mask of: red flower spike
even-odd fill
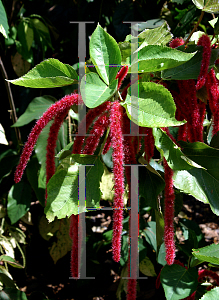
[[[85,144],[86,142],[83,152],[83,154],[86,154],[93,155],[99,143],[101,136],[103,135],[109,124],[109,120],[107,116],[107,113],[106,113],[102,115],[95,121],[93,128],[90,132],[91,135],[87,138]]]
[[[211,52],[211,42],[208,35],[202,35],[199,39],[197,45],[202,46],[203,46],[203,50],[201,66],[200,73],[197,80],[196,89],[198,90],[202,88],[205,84],[209,66],[210,62]]]
[[[85,125],[85,121],[86,123],[86,132],[87,132],[89,127],[90,127],[95,119],[103,113],[109,109],[110,102],[108,101],[95,108],[89,110],[85,117],[81,122],[79,125],[79,127],[83,128]],[[84,142],[85,138],[85,136],[76,136],[74,142],[73,146],[72,153],[76,154],[80,154],[82,151],[82,146]]]
[[[64,120],[64,119],[70,108],[71,107],[67,107],[63,112],[57,114],[53,123],[50,128],[49,135],[47,142],[46,153],[46,183],[47,185],[50,179],[55,173],[55,156],[56,142],[58,138],[58,134],[61,126]],[[46,200],[47,198],[47,190],[46,192]]]
[[[182,39],[180,38],[176,38],[172,40],[169,45],[171,48],[176,48],[184,44],[186,42]]]
[[[67,108],[74,104],[82,104],[83,102],[81,97],[77,94],[70,94],[72,95],[67,95],[49,107],[48,109],[43,115],[36,123],[36,124],[29,135],[28,139],[24,146],[23,151],[20,158],[20,161],[16,169],[14,179],[15,183],[18,183],[21,179],[24,171],[32,153],[34,147],[39,136],[39,135],[43,129],[48,123],[50,121],[51,121],[56,114],[66,110],[66,108]]]
[[[119,90],[123,81],[126,76],[128,72],[128,66],[123,66],[117,74],[116,79],[118,79],[118,87],[117,89]]]
[[[137,294],[137,280],[135,279],[128,279],[127,290],[127,300],[136,300]]]
[[[74,277],[79,277],[78,270],[78,249],[78,228],[79,216],[77,215],[71,215],[70,225],[70,229],[69,234],[72,240],[71,260],[71,268],[70,266],[71,276]]]
[[[110,115],[110,121],[111,137],[113,152],[112,156],[113,164],[113,168],[115,188],[114,202],[113,225],[113,232],[112,245],[113,257],[114,261],[119,262],[120,259],[121,243],[122,226],[123,214],[124,200],[123,202],[124,188],[124,166],[123,168],[124,162],[123,144],[122,125],[122,108],[119,102],[115,101],[111,106]]]
[[[164,240],[166,252],[166,261],[168,265],[172,265],[174,263],[175,255],[174,229],[173,221],[174,215],[174,202],[175,198],[173,184],[173,170],[169,167],[165,158],[164,159],[165,181],[165,199],[164,220]]]
[[[218,85],[214,70],[212,69],[211,69],[207,77],[206,85],[208,96],[209,104],[211,111],[213,115],[213,135],[215,135],[219,130],[219,115],[218,111],[219,101],[219,94]]]

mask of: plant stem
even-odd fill
[[[199,25],[204,15],[204,11],[202,11],[198,21],[191,32],[186,40],[184,45],[186,45],[189,41],[190,38],[195,31]]]
[[[11,89],[10,84],[6,79],[8,79],[8,77],[2,60],[0,56],[0,67],[3,79],[4,79],[5,84],[8,96],[9,103],[10,105],[12,118],[13,124],[16,123],[17,119],[17,117],[14,103]],[[13,128],[15,129],[16,136],[19,146],[22,144],[21,136],[20,131],[17,127]]]

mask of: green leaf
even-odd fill
[[[153,128],[153,133],[155,140],[155,145],[158,151],[164,156],[167,161],[167,162],[171,169],[176,170],[187,170],[192,169],[193,165],[192,161],[183,154],[179,146],[177,146],[163,130],[159,128]]]
[[[124,103],[121,103],[125,108],[128,116],[133,122],[140,126],[147,127],[164,127],[181,125],[185,123],[184,121],[176,121],[175,116],[176,107],[171,94],[164,86],[151,82],[139,82],[139,97],[133,96],[132,97],[128,94]]]
[[[5,255],[1,255],[0,257],[0,261],[2,261],[7,263],[16,268],[22,268],[20,269],[24,268],[23,266],[18,263],[17,262],[16,260],[9,256]]]
[[[39,223],[39,230],[40,234],[44,239],[48,241],[49,240],[53,237],[52,241],[53,241],[52,245],[50,249],[50,254],[55,264],[58,260],[64,256],[71,250],[72,246],[72,240],[69,235],[69,233],[70,219],[65,218],[61,220],[55,219],[53,222],[49,223],[45,216],[42,216]]]
[[[139,269],[144,275],[149,276],[153,276],[151,277],[157,276],[156,272],[155,271],[153,263],[151,261],[148,257],[145,257],[140,263],[139,265]]]
[[[192,0],[195,5],[197,8],[202,10],[206,12],[212,13],[216,13],[219,12],[219,5],[218,0]]]
[[[6,287],[15,288],[16,288],[15,284],[10,274],[4,267],[0,266],[0,282],[4,284]],[[1,292],[3,291],[0,291],[0,295],[1,297]],[[2,299],[4,299],[3,297]],[[16,297],[15,299],[17,299]]]
[[[219,265],[219,244],[212,244],[210,245],[202,248],[196,249],[191,249],[193,250],[192,254],[197,258],[200,260],[214,264]]]
[[[108,86],[99,78],[98,74],[92,72],[87,74],[82,78],[81,83],[81,92],[82,98],[84,102],[87,107],[92,108],[96,107],[108,100],[109,98],[113,96],[117,89],[117,80],[113,80]]]
[[[27,108],[25,112],[19,117],[17,121],[12,127],[19,127],[25,125],[29,123],[35,119],[39,119],[43,114],[56,100],[54,97],[45,95],[46,96],[38,97],[34,98],[30,103]]]
[[[199,299],[201,300],[207,300],[218,299],[219,297],[219,287],[216,287],[212,289],[202,296],[203,297]]]
[[[157,248],[156,233],[156,222],[154,221],[149,221],[148,223],[147,221],[146,227],[142,233],[144,236],[146,240],[149,244],[153,248],[155,252],[157,252]]]
[[[43,52],[45,46],[49,46],[52,50],[53,48],[51,42],[51,40],[49,30],[47,25],[46,27],[46,23],[45,21],[41,16],[37,15],[31,15],[30,17],[30,21],[34,31],[34,37],[37,43],[42,46]]]
[[[1,0],[0,1],[0,31],[6,39],[7,37],[8,39],[8,35],[9,27],[7,17],[5,9]]]
[[[33,155],[27,165],[26,172],[28,180],[32,187],[38,200],[39,200],[42,206],[46,205],[45,204],[45,189],[39,187],[38,179],[40,170],[40,165],[36,156],[36,154],[34,157]]]
[[[0,144],[8,145],[8,142],[6,138],[4,129],[2,125],[0,123]]]
[[[170,29],[166,21],[162,24],[162,25],[156,28],[152,29],[146,29],[139,34],[139,39],[143,39],[143,42],[139,48],[138,51],[142,48],[147,45],[166,45],[170,40],[173,36],[170,32]]]
[[[74,163],[73,165],[65,164],[65,160],[69,159],[68,157],[63,160],[64,164],[63,165],[64,169],[58,168],[58,170],[55,174],[50,180],[47,187],[48,194],[47,205],[45,211],[47,217],[49,221],[53,221],[55,217],[62,218],[76,214],[86,211],[87,207],[95,207],[99,206],[100,196],[100,192],[99,183],[103,173],[103,166],[99,158],[99,157],[87,155],[87,159],[83,158],[83,161],[87,160],[86,164],[91,164],[91,158],[93,166],[86,166],[86,178],[81,178],[79,178],[80,182],[82,182],[86,179],[86,206],[85,208],[80,205],[78,207],[78,181],[79,165],[78,163]]]
[[[144,205],[147,206],[153,207],[154,209],[158,209],[157,198],[160,193],[164,188],[165,187],[165,183],[163,179],[159,176],[151,172],[146,168],[144,167],[140,167],[139,170],[139,197],[143,197],[144,199]]]
[[[115,78],[120,67],[115,65],[121,65],[121,55],[119,47],[115,39],[106,32],[103,29],[99,24],[91,36],[90,43],[90,56],[92,61],[96,68],[98,73],[105,83],[109,85]]]
[[[171,265],[172,266],[166,265],[161,271],[160,280],[164,289],[165,295],[167,300],[177,300],[182,299],[189,296],[190,295],[195,291],[198,283],[198,273],[196,269],[194,268],[185,269],[185,268],[179,265],[175,264]]]
[[[0,292],[0,299],[5,300],[9,300],[13,299],[20,300],[28,300],[24,292],[23,292],[19,290],[14,286],[14,288],[9,288],[11,287],[6,288],[1,291]]]
[[[13,80],[7,80],[16,85],[34,88],[51,88],[63,86],[72,84],[77,82],[78,76],[75,70],[69,65],[61,63],[60,61],[56,59],[51,58],[43,61],[37,65],[25,75],[17,79]]]
[[[157,246],[157,250],[158,252],[163,242],[164,234],[164,219],[163,215],[160,211],[156,210],[155,211],[156,228],[156,234]]]
[[[17,35],[18,33],[18,38],[20,42],[22,47],[22,51],[20,53],[25,60],[28,60],[30,57],[30,51],[34,38],[34,34],[33,29],[29,21],[29,18],[23,18],[19,23],[18,28]]]
[[[20,182],[12,186],[12,187],[9,192],[8,197],[7,209],[8,215],[12,224],[16,223],[20,218],[24,216],[27,211],[29,210],[31,201],[31,188],[29,184],[23,181],[20,181]]]
[[[161,72],[161,77],[166,80],[172,80],[170,79],[178,80],[197,79],[199,75],[201,66],[202,58],[202,51],[198,50],[194,57],[190,58],[192,59],[183,64],[177,67],[171,69],[165,70]],[[219,53],[219,49],[215,49],[211,50],[211,55],[209,67],[209,71],[214,65]],[[202,46],[199,46],[189,45],[188,48],[194,49],[202,49]],[[189,51],[189,49],[186,50]]]
[[[211,147],[203,143],[199,142],[192,143],[188,143],[180,141],[179,143],[182,148],[184,154],[192,160],[201,166],[205,168],[210,175],[219,181],[219,171],[218,173],[219,165],[219,150]]]
[[[137,56],[136,57],[133,61],[131,67],[136,67],[135,64],[138,64],[138,68],[139,72],[154,72],[172,68],[176,67],[190,60],[195,54],[195,52],[193,53],[188,53],[184,52],[164,46],[160,45],[147,45],[139,51]]]

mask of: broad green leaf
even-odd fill
[[[156,229],[156,234],[157,246],[157,250],[158,252],[163,242],[164,234],[164,217],[162,213],[158,210],[155,210]]]
[[[60,61],[56,59],[51,58],[43,61],[37,65],[25,75],[17,79],[13,80],[7,80],[16,85],[34,88],[50,88],[59,87],[72,84],[77,82],[78,76],[75,70],[69,65],[61,63]]]
[[[121,61],[122,59],[121,63],[124,65],[128,65],[130,63],[131,47],[131,43],[127,41],[122,42],[118,43],[119,49],[120,47],[121,55]]]
[[[141,45],[138,49],[138,51],[147,45],[166,45],[170,40],[173,36],[170,32],[170,29],[166,21],[162,25],[156,28],[152,29],[146,29],[138,35],[139,39],[143,39],[143,43]]]
[[[90,56],[92,61],[96,68],[98,73],[105,83],[109,85],[115,78],[120,67],[115,65],[121,65],[121,55],[119,47],[115,39],[106,32],[103,29],[99,24],[91,36],[90,43]]]
[[[22,268],[20,269],[25,268],[20,264],[13,258],[9,256],[5,255],[1,255],[0,257],[0,261],[6,262],[7,263],[16,268]]]
[[[65,218],[61,220],[55,219],[53,222],[49,223],[45,216],[42,216],[39,223],[39,230],[40,234],[44,239],[48,241],[49,240],[53,237],[53,241],[52,245],[50,249],[50,254],[54,262],[55,263],[70,251],[72,246],[72,240],[69,235],[69,233],[70,219]]]
[[[166,261],[165,257],[166,257],[165,245],[166,244],[162,243],[159,249],[159,252],[157,258],[157,262],[162,265],[164,265],[162,266],[166,265]]]
[[[99,182],[103,173],[103,166],[98,156],[87,156],[89,162],[91,157],[93,166],[86,166],[86,178],[78,178],[79,173],[79,164],[75,163],[73,165],[68,166],[64,164],[64,168],[60,168],[50,180],[47,187],[47,191],[48,191],[47,205],[45,209],[45,213],[49,221],[53,221],[55,217],[59,218],[63,218],[67,216],[71,216],[72,214],[77,214],[86,211],[86,207],[96,207],[99,206],[99,201],[100,201],[100,188],[99,188]],[[86,207],[78,206],[78,180],[82,183],[86,180]],[[67,160],[68,158],[63,160]]]
[[[1,0],[0,1],[0,31],[6,39],[7,37],[8,39],[8,35],[9,27],[7,17],[5,9]]]
[[[192,254],[197,258],[200,260],[214,264],[219,265],[219,244],[211,244],[211,245],[201,248],[197,249],[193,249],[193,250]]]
[[[8,145],[8,142],[6,138],[4,129],[2,125],[0,123],[0,144]]]
[[[216,13],[219,12],[219,5],[218,0],[192,0],[194,4],[195,4],[197,8],[202,10],[206,12],[212,13]]]
[[[142,166],[142,167],[139,168],[139,197],[143,197],[144,199],[144,205],[152,207],[155,209],[158,209],[157,198],[160,192],[164,189],[165,185],[165,183],[163,179],[159,176],[150,171],[146,168]]]
[[[20,300],[28,300],[25,293],[24,292],[17,289],[15,285],[13,287],[9,287],[5,288],[4,289],[0,291],[0,299],[5,300],[9,300],[13,299]]]
[[[22,56],[25,60],[28,60],[30,57],[30,51],[34,38],[34,32],[29,20],[30,19],[23,18],[19,23],[17,32],[19,41],[20,42],[22,47],[22,51],[19,51]]]
[[[204,294],[200,300],[207,300],[218,299],[219,297],[219,287],[216,287],[212,289],[211,290]]]
[[[154,266],[150,259],[147,257],[146,257],[140,262],[139,266],[139,270],[145,275],[148,276],[157,276],[156,272],[155,271]]]
[[[176,170],[187,170],[192,169],[194,165],[192,161],[183,154],[179,146],[177,146],[163,130],[159,128],[153,128],[153,133],[155,140],[155,145],[158,151],[164,156],[167,161],[167,162],[171,169]]]
[[[9,217],[12,224],[16,223],[20,218],[24,216],[29,209],[30,207],[32,195],[31,197],[31,188],[29,184],[23,181],[20,181],[20,182],[12,186],[12,187],[9,192],[8,197],[7,209],[8,217]]]
[[[195,54],[195,52],[193,53],[188,53],[184,52],[164,46],[160,45],[147,45],[138,52],[138,54],[132,63],[131,67],[134,67],[135,64],[138,64],[138,68],[139,72],[154,72],[172,68],[176,67],[190,60]]]
[[[16,288],[16,286],[11,275],[10,274],[3,266],[0,266],[0,282],[4,284],[6,287],[15,288]],[[3,291],[0,291],[0,297],[2,292]],[[6,298],[0,298],[1,299],[8,299]],[[9,298],[8,298],[9,300],[11,299]],[[16,297],[15,299],[17,299]]]
[[[177,300],[185,298],[192,294],[196,289],[198,282],[198,273],[196,269],[195,268],[191,268],[187,269],[179,265],[175,264],[171,265],[172,266],[166,265],[161,271],[160,280],[164,289],[165,295],[167,300]]]
[[[219,150],[211,147],[205,144],[200,142],[191,143],[181,142],[183,141],[179,142],[179,143],[182,148],[183,153],[192,160],[206,169],[207,172],[214,178],[219,181],[219,171],[218,173],[219,167]]]
[[[156,222],[154,221],[149,221],[148,223],[147,221],[146,227],[142,233],[144,236],[146,240],[149,244],[154,250],[156,253],[157,249],[156,232]]]
[[[113,80],[109,85],[109,86],[104,83],[99,77],[98,74],[92,72],[87,74],[82,78],[81,83],[81,92],[82,98],[84,102],[87,107],[92,108],[96,107],[108,100],[109,98],[113,96],[117,89],[117,80]]]
[[[213,212],[217,215],[219,215],[219,205],[218,201],[219,193],[219,181],[209,174],[207,170],[201,169],[197,169],[193,168],[195,169],[184,171],[176,171],[174,175],[174,186],[185,193],[189,194],[193,196],[197,199],[205,203],[209,203]]]
[[[40,170],[40,165],[36,156],[37,155],[33,155],[27,165],[26,172],[28,180],[32,187],[38,200],[39,200],[42,206],[46,205],[45,204],[45,189],[39,187],[38,179]]]
[[[151,82],[139,82],[139,97],[134,96],[132,97],[128,94],[124,103],[121,103],[125,108],[128,116],[133,122],[140,126],[147,127],[165,127],[181,125],[185,123],[184,121],[176,121],[175,116],[176,107],[171,94],[164,86]]]
[[[6,155],[4,156],[0,159],[0,182],[2,181],[4,177],[6,177],[11,174],[12,171],[14,167],[18,164],[19,160],[19,155],[14,151],[10,149],[7,152],[6,150]]]
[[[29,123],[35,119],[39,119],[48,108],[54,103],[56,99],[54,97],[45,95],[46,96],[38,97],[34,98],[30,103],[27,108],[25,112],[19,117],[17,121],[12,127],[19,127],[25,125]]]
[[[37,43],[42,46],[44,52],[44,47],[47,46],[48,46],[53,49],[51,42],[51,40],[49,30],[47,26],[44,24],[46,24],[44,19],[41,16],[37,15],[31,15],[30,17],[30,21],[34,31],[34,37]]]
[[[162,71],[161,74],[162,78],[166,80],[169,79],[179,80],[196,79],[198,78],[200,71],[202,59],[202,51],[198,50],[194,57],[190,58],[192,59],[183,64],[175,68],[170,69]],[[218,49],[215,49],[211,50],[211,57],[209,67],[209,71],[214,65],[215,61],[218,57],[219,51]],[[202,46],[196,46],[197,48],[202,49]]]

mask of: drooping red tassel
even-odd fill
[[[52,176],[55,174],[55,155],[56,143],[58,138],[58,134],[61,126],[64,120],[64,119],[70,108],[69,106],[67,109],[62,112],[57,114],[55,117],[54,121],[50,128],[49,135],[47,140],[46,155],[46,185],[47,185]],[[45,198],[47,199],[47,189]]]
[[[79,265],[78,258],[79,249],[78,244],[78,229],[79,215],[73,215],[71,216],[70,225],[70,229],[69,234],[72,240],[71,260],[70,270],[71,272],[71,276],[77,278],[79,277],[78,268]]]
[[[83,152],[84,154],[88,154],[90,155],[94,154],[95,151],[99,143],[100,139],[104,133],[107,128],[109,124],[109,120],[107,114],[108,113],[105,113],[99,117],[95,122],[93,128],[90,132],[90,136],[87,138],[85,142],[85,146]]]
[[[117,74],[116,79],[118,79],[118,87],[117,89],[119,90],[123,81],[125,78],[128,72],[128,66],[122,66],[122,67],[118,73]]]
[[[205,84],[208,72],[209,64],[210,64],[211,50],[211,42],[209,36],[204,34],[199,39],[197,45],[199,46],[203,46],[203,50],[201,66],[200,73],[197,80],[196,89],[198,90],[202,88]]]
[[[77,94],[72,94],[64,97],[49,107],[48,109],[43,115],[36,123],[28,137],[28,139],[24,146],[20,159],[20,161],[16,169],[14,179],[15,183],[18,183],[21,179],[24,171],[32,153],[34,147],[39,136],[39,135],[43,129],[48,123],[48,122],[52,120],[55,115],[64,111],[70,106],[74,104],[82,104],[83,102],[81,97]]]
[[[174,231],[174,227],[173,223],[174,215],[174,203],[175,197],[173,185],[173,170],[169,167],[165,158],[164,157],[163,165],[164,163],[165,179],[165,195],[164,222],[164,240],[166,252],[166,261],[168,265],[174,264],[173,263],[175,258],[175,252]]]
[[[123,199],[124,193],[124,159],[123,146],[122,123],[122,108],[119,102],[115,101],[111,106],[110,115],[110,123],[111,137],[113,152],[112,156],[113,164],[113,169],[115,188],[114,202],[113,225],[113,234],[112,245],[113,257],[114,261],[119,262],[120,258],[122,229],[123,211],[124,203]]]

